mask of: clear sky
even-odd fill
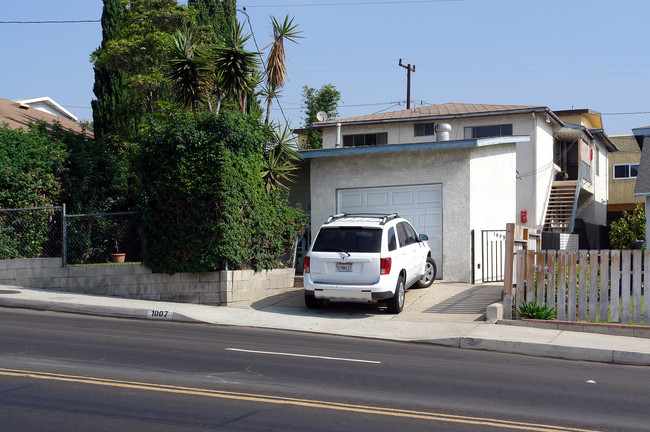
[[[360,0],[252,0],[238,2],[238,18],[254,36],[261,51],[270,43],[271,15],[281,18],[288,14],[303,32],[298,44],[287,43],[289,82],[273,115],[278,121],[284,118],[294,127],[302,126],[301,93],[304,85],[316,88],[332,83],[342,94],[339,118],[405,109],[407,70],[397,65],[399,60],[417,67],[412,75],[411,98],[416,106],[449,102],[546,106],[553,110],[588,108],[602,113],[605,131],[610,135],[629,134],[632,128],[650,126],[650,48],[647,21],[650,16],[650,0],[456,0],[420,1]],[[67,24],[13,24],[6,21],[100,20],[103,4],[102,0],[2,0],[0,24],[0,97],[13,99],[49,96],[81,119],[92,120],[90,105],[94,77],[89,55],[101,42],[101,26],[99,22]]]

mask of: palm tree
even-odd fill
[[[287,124],[282,128],[272,125],[267,128],[269,139],[263,162],[263,166],[262,175],[267,193],[278,190],[281,191],[287,191],[288,187],[285,182],[294,182],[295,173],[293,173],[297,168],[297,162],[303,160],[301,156],[296,150],[296,139],[293,135],[292,130]]]
[[[297,29],[298,26],[293,24],[293,18],[289,19],[288,14],[282,23],[272,16],[273,36],[273,41],[270,45],[271,48],[267,60],[266,71],[266,75],[268,87],[267,104],[267,110],[265,124],[269,123],[270,112],[272,100],[277,94],[277,90],[283,86],[288,77],[286,66],[285,67],[286,55],[284,44],[285,39],[295,43],[297,38],[301,38],[300,33]]]
[[[209,63],[207,54],[200,46],[192,31],[188,29],[177,30],[177,32],[172,38],[172,47],[168,64],[169,68],[168,74],[172,82],[172,89],[175,100],[190,108],[195,112],[197,105],[207,100],[207,93],[206,89],[209,88],[209,77],[213,70]]]
[[[246,113],[246,102],[248,94],[254,90],[256,83],[254,77],[254,73],[259,64],[257,57],[260,53],[246,51],[243,46],[250,37],[249,35],[243,36],[243,25],[238,25],[236,30],[232,36],[230,43],[226,46],[219,46],[214,49],[214,64],[220,76],[220,90],[227,97],[232,97],[236,98],[242,111]]]

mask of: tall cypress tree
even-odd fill
[[[122,151],[115,151],[122,148],[122,143],[132,136],[136,129],[133,122],[128,115],[128,103],[129,99],[126,84],[128,75],[124,71],[94,66],[95,80],[93,90],[97,99],[91,101],[93,112],[93,126],[96,143],[95,147],[97,155],[103,155],[104,159],[98,158],[99,164],[95,168],[94,177],[111,178],[110,188],[106,190],[103,198],[108,208],[101,207],[101,211],[128,209],[132,204],[131,194],[128,189],[128,164],[125,159]],[[94,54],[104,49],[109,41],[117,37],[120,32],[126,25],[127,10],[120,0],[103,0],[104,4],[102,16],[102,41],[101,45]],[[94,211],[98,209],[93,207],[85,210]]]
[[[233,33],[237,27],[236,11],[237,5],[236,0],[188,0],[188,7],[192,8],[198,13],[197,22],[202,25],[208,25],[212,27],[218,43],[224,44],[232,38]]]
[[[93,91],[97,99],[93,100],[91,104],[93,111],[94,131],[96,140],[103,140],[113,135],[125,138],[135,129],[128,115],[128,94],[126,90],[127,73],[119,70],[109,70],[108,68],[94,66],[95,80]],[[107,42],[115,38],[126,24],[127,10],[120,0],[103,0],[104,4],[102,16],[102,42],[99,50],[105,49]]]

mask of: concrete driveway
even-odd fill
[[[501,300],[502,284],[498,283],[488,284],[471,284],[436,281],[431,287],[421,289],[413,288],[407,291],[404,310],[398,315],[387,314],[385,306],[378,304],[326,302],[321,309],[313,310],[315,314],[336,316],[359,317],[372,315],[379,316],[384,315],[394,321],[429,322],[455,322],[453,323],[484,321],[487,306]],[[251,307],[258,310],[263,310],[269,308],[296,308],[305,309],[302,287],[295,290],[267,298],[242,307]]]

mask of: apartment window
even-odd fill
[[[366,146],[387,144],[387,133],[375,133],[371,134],[366,134],[344,135],[343,138],[343,144],[345,147],[360,146]]]
[[[614,179],[629,179],[636,178],[638,174],[639,164],[614,164]]]
[[[501,125],[478,126],[474,127],[465,127],[464,132],[465,139],[506,136],[513,136],[513,128],[512,124],[503,124]]]
[[[434,123],[418,123],[414,125],[414,136],[417,137],[426,136],[430,136],[434,135],[435,131],[434,130]]]

